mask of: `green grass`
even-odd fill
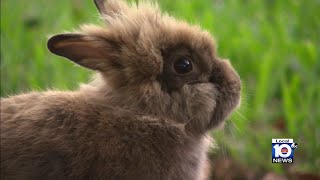
[[[242,108],[233,115],[227,123],[224,131],[214,132],[218,142],[229,155],[241,163],[260,171],[270,170],[279,173],[285,173],[285,166],[271,163],[271,138],[291,137],[300,145],[295,153],[295,161],[292,167],[295,171],[317,173],[320,165],[320,90],[320,0],[283,0],[279,1],[271,0],[252,1],[248,0],[204,0],[200,1],[168,0],[160,0],[160,6],[171,14],[190,22],[200,24],[211,32],[217,40],[219,56],[229,58],[241,77],[244,86]],[[71,63],[63,59],[50,54],[46,47],[47,36],[53,34],[73,29],[84,23],[99,23],[98,14],[91,0],[50,1],[40,0],[30,0],[24,3],[17,0],[1,1],[1,97],[31,90],[39,90],[48,88],[65,89],[75,89],[79,83],[88,81],[91,72],[75,66]],[[279,123],[283,123],[285,128],[279,128]]]

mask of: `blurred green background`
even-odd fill
[[[229,58],[241,76],[244,88],[242,106],[227,122],[225,128],[213,133],[220,148],[212,152],[212,158],[230,160],[256,174],[261,174],[268,172],[287,175],[293,172],[319,174],[320,158],[320,94],[320,0],[312,0],[195,0],[191,1],[179,0],[159,0],[160,6],[170,14],[194,24],[199,24],[213,34],[218,43],[218,52],[220,57]],[[92,72],[75,66],[66,60],[49,53],[45,46],[48,35],[72,30],[84,23],[90,23],[99,24],[98,14],[92,0],[31,0],[22,2],[17,0],[1,0],[1,97],[34,90],[43,90],[47,88],[64,89],[76,89],[79,83],[88,81]],[[289,165],[271,164],[271,138],[293,138],[298,144],[298,148],[295,152],[294,164]]]

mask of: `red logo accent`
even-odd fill
[[[288,149],[284,147],[284,148],[281,149],[281,153],[288,153]]]

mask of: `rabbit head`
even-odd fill
[[[209,33],[198,26],[188,24],[177,20],[165,13],[161,13],[157,5],[149,2],[144,2],[129,5],[125,2],[114,0],[94,0],[104,22],[104,27],[89,25],[82,26],[79,32],[55,35],[48,40],[48,48],[53,53],[65,57],[74,62],[87,68],[98,71],[102,76],[105,83],[111,88],[115,98],[122,105],[146,113],[162,117],[184,125],[189,131],[200,133],[205,132],[219,124],[237,107],[240,101],[240,93],[241,85],[240,78],[227,60],[222,60],[217,57],[214,41]]]

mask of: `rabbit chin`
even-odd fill
[[[171,113],[178,121],[182,119],[182,123],[185,123],[185,128],[189,131],[197,133],[202,133],[209,129],[208,126],[212,123],[210,122],[215,111],[216,105],[216,100],[218,96],[218,91],[212,83],[199,83],[195,84],[188,84],[183,86],[180,91],[171,93],[171,101],[172,103],[170,109]]]
[[[185,85],[182,89],[180,93],[180,99],[185,106],[181,108],[185,109],[179,112],[186,116],[186,128],[194,132],[200,133],[204,133],[214,128],[222,126],[227,118],[231,113],[235,109],[240,105],[240,91],[230,92],[223,92],[219,91],[214,84],[210,83],[199,83],[192,85]],[[178,101],[175,98],[174,101]]]

